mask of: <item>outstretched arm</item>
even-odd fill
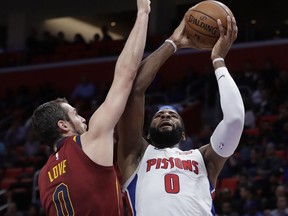
[[[118,130],[119,138],[117,156],[119,166],[122,173],[124,183],[132,174],[136,168],[143,152],[147,148],[147,143],[143,137],[144,116],[145,112],[145,92],[155,77],[160,68],[175,51],[179,48],[194,47],[188,39],[185,32],[185,24],[183,19],[180,24],[169,38],[155,51],[142,61],[139,71],[136,78],[124,112],[118,124]]]
[[[89,131],[81,137],[83,149],[88,156],[94,161],[99,164],[108,166],[113,164],[113,132],[116,125],[123,112],[135,78],[141,61],[143,56],[146,40],[148,24],[148,20],[150,11],[150,0],[137,0],[137,8],[138,10],[136,20],[132,30],[118,59],[116,64],[113,82],[104,102],[103,103],[92,116],[89,123]]]
[[[228,29],[226,35],[219,19],[218,22],[220,33],[220,37],[213,49],[211,55],[211,59],[212,59],[216,77],[218,84],[220,96],[220,102],[223,114],[223,119],[216,128],[210,139],[210,144],[200,148],[204,158],[207,167],[209,178],[215,186],[217,178],[227,159],[233,154],[239,143],[244,125],[244,107],[241,95],[236,84],[226,68],[224,59],[237,37],[238,30],[235,19],[227,16]]]

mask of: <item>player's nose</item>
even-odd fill
[[[170,118],[171,116],[169,112],[164,112],[161,117],[164,118]]]

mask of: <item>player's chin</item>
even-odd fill
[[[159,126],[159,131],[162,132],[172,131],[173,130],[173,126],[169,125],[164,125],[160,127]]]
[[[83,134],[83,133],[87,132],[88,127],[85,123],[81,129],[80,131],[79,129],[79,134]]]
[[[88,129],[88,127],[85,123],[84,127],[84,131],[85,133]]]

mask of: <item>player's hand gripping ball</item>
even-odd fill
[[[189,39],[194,41],[194,44],[196,44],[196,48],[201,49],[212,50],[220,35],[217,22],[217,19],[220,19],[224,28],[227,29],[227,17],[228,15],[232,17],[234,16],[231,10],[227,6],[222,3],[218,1],[210,0],[205,0],[188,9],[188,10],[185,16],[185,21],[186,21],[185,25]]]

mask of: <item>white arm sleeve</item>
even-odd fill
[[[236,149],[239,143],[243,129],[244,125],[244,116],[245,118],[244,106],[241,95],[238,88],[235,83],[228,71],[226,67],[220,67],[215,70],[215,74],[217,79],[219,89],[220,97],[220,102],[223,114],[223,119],[217,126],[210,139],[210,142],[214,151],[219,155],[223,157],[228,157],[232,155]]]

